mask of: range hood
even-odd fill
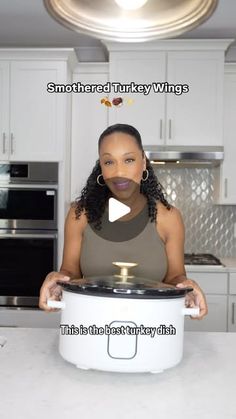
[[[221,146],[160,146],[155,146],[152,145],[148,146],[144,146],[144,150],[147,157],[153,165],[165,165],[177,167],[211,167],[218,166],[224,158],[224,148]]]

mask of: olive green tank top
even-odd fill
[[[84,277],[98,276],[103,275],[111,275],[119,273],[118,268],[113,265],[112,262],[127,262],[138,263],[138,266],[131,269],[130,274],[140,277],[150,279],[156,281],[162,281],[166,275],[167,269],[167,257],[164,244],[157,231],[155,223],[150,221],[148,213],[148,207],[146,204],[142,211],[128,221],[116,221],[112,223],[108,221],[107,210],[103,213],[101,235],[96,234],[94,229],[88,223],[85,228],[81,245],[80,266],[81,272]],[[115,241],[109,239],[109,237],[115,238],[115,240],[119,240],[119,236],[122,237],[122,233],[124,237],[131,237],[127,240],[123,241]]]

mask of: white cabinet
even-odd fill
[[[101,133],[108,125],[108,109],[100,102],[103,95],[99,93],[88,94],[84,93],[78,94],[74,93],[72,99],[72,133],[71,156],[71,201],[80,195],[81,190],[85,185],[87,179],[91,172],[98,158],[98,140]],[[80,64],[74,73],[73,78],[73,82],[80,82],[83,84],[105,84],[108,80],[108,69],[106,64],[101,64],[88,63],[84,64]]]
[[[185,330],[190,331],[198,331],[227,332],[228,301],[227,303],[228,281],[228,274],[225,272],[199,272],[187,271],[187,277],[195,280],[203,290],[205,294],[208,306],[208,315],[201,320],[193,320],[189,317],[185,319]]]
[[[61,134],[63,127],[62,123],[63,119],[60,119],[61,111],[60,107],[63,107],[63,94],[60,95],[47,92],[47,84],[51,81],[57,83],[63,79],[64,67],[64,63],[39,62],[35,61],[27,62],[23,61],[19,61],[10,63],[11,69],[10,102],[10,148],[9,152],[12,160],[54,160],[61,159],[62,155],[62,150],[63,138]]]
[[[215,202],[219,204],[234,205],[236,204],[236,191],[235,182],[236,170],[235,166],[236,146],[235,136],[236,128],[236,117],[235,119],[236,111],[236,63],[232,64],[226,64],[225,67],[224,90],[224,131],[223,135],[224,155],[224,160],[219,169],[216,170]]]
[[[224,51],[230,41],[222,41],[172,40],[174,41],[164,41],[142,45],[116,45],[112,43],[105,43],[110,53],[110,83],[118,82],[122,84],[146,84],[151,86],[149,94],[137,93],[116,94],[116,96],[133,99],[133,104],[128,106],[125,102],[122,107],[110,107],[109,112],[109,124],[118,123],[128,123],[138,128],[142,136],[144,145],[155,145],[159,144],[174,145],[222,145],[223,131],[223,87],[224,65]],[[155,93],[154,88],[155,83],[162,83],[163,92]],[[111,99],[115,94],[111,93]]]
[[[228,331],[231,332],[236,332],[236,272],[231,272],[229,275],[229,291],[228,310]]]
[[[208,307],[208,315],[201,320],[193,320],[190,318],[185,318],[185,331],[196,331],[219,332],[227,332],[227,295],[216,295],[206,294],[206,296]]]
[[[73,54],[72,50],[66,50],[61,53],[56,50],[54,55],[53,50],[36,50],[30,51],[24,50],[20,52],[15,50],[0,50],[0,160],[23,161],[60,161],[63,157],[63,147],[66,136],[67,124],[67,103],[69,95],[62,93],[49,93],[46,85],[50,82],[57,84],[68,83],[69,77],[67,62],[69,54]],[[4,59],[8,56],[8,60]]]
[[[166,96],[166,123],[167,127],[166,142],[169,145],[221,145],[223,136],[222,120],[223,104],[223,58],[219,52],[215,51],[180,51],[168,53],[167,78],[168,83],[178,85],[188,85],[189,91],[180,95],[168,93]]]
[[[165,131],[166,127],[165,120],[165,107],[166,97],[164,93],[157,94],[151,89],[149,94],[135,93],[117,93],[109,96],[112,98],[121,96],[124,100],[124,105],[120,107],[112,107],[109,111],[109,125],[117,123],[126,123],[134,126],[140,131],[142,138],[144,144],[164,144],[165,140]],[[110,82],[118,82],[124,84],[129,84],[133,81],[137,84],[148,84],[157,81],[166,81],[166,53],[161,51],[149,52],[128,51],[126,52],[116,52],[110,54]],[[126,101],[130,99],[134,102],[129,105]]]

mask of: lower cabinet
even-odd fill
[[[208,315],[204,319],[200,320],[195,320],[188,317],[185,318],[185,331],[196,331],[219,332],[227,332],[228,328],[228,323],[227,325],[228,317],[228,272],[196,272],[187,270],[187,277],[195,280],[205,293],[206,298],[208,306]],[[235,303],[236,301],[236,295],[235,297]]]
[[[206,294],[206,296],[208,307],[208,315],[201,320],[192,320],[189,316],[185,318],[185,331],[196,331],[219,332],[227,332],[227,295],[216,295]],[[235,299],[236,302],[236,296]],[[236,326],[235,329],[236,332]]]

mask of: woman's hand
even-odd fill
[[[176,287],[181,288],[189,287],[193,288],[193,291],[188,293],[186,296],[185,302],[186,306],[191,308],[196,306],[200,308],[200,311],[199,316],[191,316],[192,319],[197,319],[199,320],[206,316],[208,312],[208,309],[206,300],[205,296],[203,292],[196,282],[190,279],[186,279],[176,285]]]
[[[47,300],[49,299],[56,300],[60,300],[61,295],[62,291],[62,287],[56,283],[58,282],[56,281],[66,282],[71,279],[70,278],[70,277],[58,272],[50,272],[46,277],[42,285],[40,290],[39,307],[44,310],[49,312],[54,311],[58,311],[58,309],[50,308],[47,305]]]

